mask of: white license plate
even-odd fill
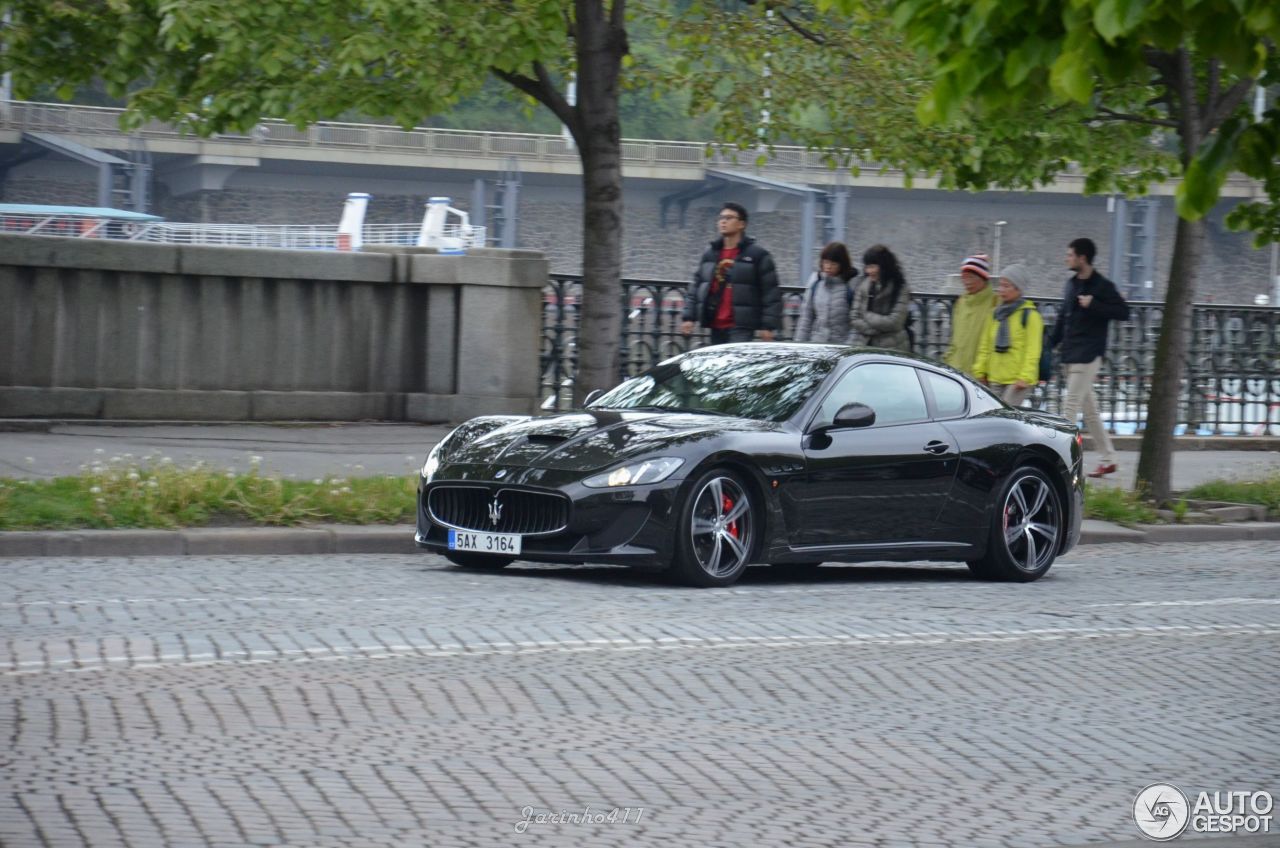
[[[521,553],[521,535],[497,534],[448,529],[448,548],[452,550],[465,551],[488,554],[517,555]]]

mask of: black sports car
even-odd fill
[[[810,565],[825,561],[916,560],[965,561],[978,576],[1025,582],[1039,578],[1078,541],[1084,500],[1080,433],[1059,416],[1007,406],[970,378],[932,360],[875,349],[803,344],[750,343],[709,347],[676,356],[588,401],[583,410],[545,417],[483,416],[458,426],[430,452],[420,479],[416,540],[462,567],[501,568],[516,559],[558,562],[599,562],[673,569],[681,580],[697,586],[727,586],[751,563]]]

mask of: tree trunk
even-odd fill
[[[619,82],[622,58],[627,53],[627,41],[621,13],[622,0],[614,0],[614,10],[606,9],[603,0],[576,0],[577,92],[578,142],[583,171],[583,293],[577,342],[577,373],[574,389],[574,403],[578,405],[591,390],[612,388],[618,381],[621,323],[622,201],[621,136],[618,108]]]
[[[1177,226],[1164,312],[1153,370],[1153,377],[1137,472],[1137,490],[1157,502],[1169,501],[1171,494],[1171,470],[1173,455],[1174,429],[1177,423],[1179,398],[1185,370],[1195,286],[1205,241],[1204,221],[1189,221],[1179,218]]]
[[[1203,222],[1178,219],[1161,330],[1157,345],[1152,384],[1137,471],[1136,486],[1138,493],[1161,504],[1170,500],[1174,436],[1189,339],[1194,291],[1204,247],[1206,230]],[[1216,127],[1205,127],[1201,118],[1206,112],[1198,97],[1196,77],[1188,49],[1178,49],[1163,66],[1156,66],[1166,75],[1179,129],[1184,173],[1206,135]]]

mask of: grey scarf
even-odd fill
[[[1007,319],[1012,315],[1026,302],[1024,297],[1019,297],[1016,301],[1002,304],[994,310],[994,318],[999,322],[994,345],[995,352],[1004,353],[1009,351],[1011,335]]]

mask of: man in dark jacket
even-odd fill
[[[781,325],[781,296],[775,264],[772,256],[745,233],[748,217],[746,209],[737,203],[725,202],[718,217],[719,238],[713,241],[701,259],[685,298],[681,330],[686,336],[692,333],[696,323],[709,328],[711,344],[751,341],[754,337],[770,342]]]
[[[1094,242],[1087,238],[1077,238],[1067,247],[1066,266],[1075,272],[1069,281],[1049,342],[1051,346],[1058,347],[1066,378],[1066,393],[1061,414],[1074,425],[1083,405],[1086,427],[1095,447],[1101,454],[1101,463],[1087,476],[1097,478],[1116,472],[1117,468],[1112,442],[1100,416],[1094,384],[1105,353],[1109,321],[1129,318],[1128,306],[1112,282],[1096,271],[1092,265],[1097,252]]]

